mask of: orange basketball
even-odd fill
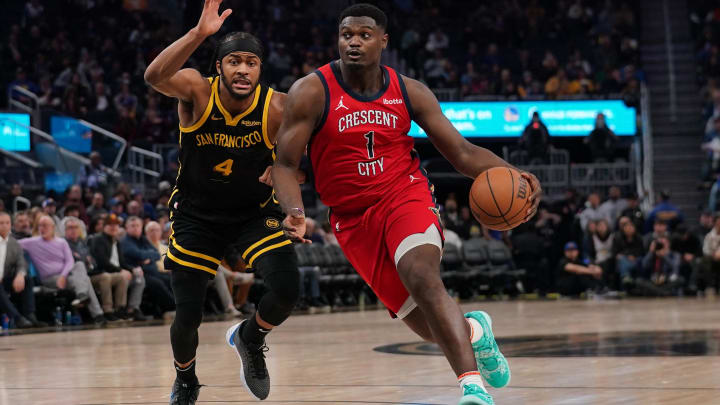
[[[517,170],[506,167],[494,167],[480,174],[474,181],[470,190],[469,203],[472,212],[476,219],[484,226],[493,230],[502,231],[511,229],[519,225],[525,220],[527,212],[530,206],[529,198],[532,193],[528,182]]]

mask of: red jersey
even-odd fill
[[[392,195],[409,184],[407,178],[419,168],[419,159],[413,151],[414,140],[407,134],[410,128],[412,111],[404,84],[398,73],[391,68],[381,65],[384,79],[382,87],[377,94],[368,97],[355,93],[342,79],[342,74],[336,60],[315,71],[325,87],[325,109],[320,123],[309,143],[309,154],[315,174],[315,187],[324,204],[339,212],[353,212],[362,211],[378,202],[385,196]]]

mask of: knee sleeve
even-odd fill
[[[296,257],[294,253],[282,253],[270,254],[262,258],[256,262],[256,268],[258,272],[263,278],[268,291],[265,296],[261,299],[258,309],[261,318],[267,322],[276,326],[283,322],[288,317],[299,299],[300,281]]]
[[[176,315],[171,328],[171,341],[175,359],[182,363],[189,361],[194,357],[198,342],[197,330],[201,324],[207,283],[210,278],[209,274],[197,271],[174,270],[172,274],[172,285],[175,297],[176,307]]]

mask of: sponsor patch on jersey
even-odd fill
[[[266,218],[265,222],[265,226],[269,229],[273,229],[272,230],[280,228],[280,223],[277,219],[273,218]]]
[[[403,100],[398,98],[390,99],[385,99],[384,97],[383,102],[383,104],[388,105],[398,104],[402,104],[403,102]]]
[[[261,121],[247,120],[241,120],[241,124],[244,126],[257,126],[261,125]]]

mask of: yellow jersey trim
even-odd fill
[[[170,203],[175,194],[180,190],[176,187],[175,188],[171,194],[171,197],[170,195],[167,205],[169,209],[170,207]]]
[[[172,238],[172,245],[181,252],[185,254],[203,259],[214,263],[218,265],[220,265],[220,260],[217,259],[213,257],[200,253],[191,251],[186,249],[182,247],[176,242],[175,238]]]
[[[279,231],[264,238],[255,243],[246,249],[246,250],[242,255],[243,260],[245,260],[247,256],[250,252],[251,251],[269,240],[282,236],[284,233],[283,231]]]
[[[269,149],[273,149],[273,144],[270,142],[268,130],[268,114],[270,103],[271,98],[273,93],[273,89],[269,88],[265,101],[263,110],[262,121],[262,129],[263,137],[265,144]]]
[[[286,240],[275,244],[274,244],[260,250],[251,257],[248,262],[248,267],[250,267],[251,268],[254,261],[257,257],[266,252],[270,250],[285,246],[292,243],[290,240]]]
[[[211,85],[211,93],[206,107],[202,115],[198,121],[194,124],[188,127],[179,126],[180,132],[191,132],[196,130],[204,124],[208,118],[212,109],[213,103],[213,93],[216,91],[214,90],[217,86],[217,80],[214,80]]]
[[[173,217],[173,211],[171,206],[170,206],[172,199],[174,196],[179,190],[176,186],[170,196],[166,205],[170,209],[169,214],[169,219],[172,219]],[[171,231],[170,238],[172,238],[172,224],[171,227]],[[177,178],[176,180],[176,185],[177,183]]]
[[[219,96],[218,85],[217,79],[214,83],[213,91],[215,98],[215,103],[220,111],[223,115],[225,119],[227,125],[236,126],[239,121],[244,117],[253,111],[256,107],[258,103],[260,96],[261,91],[261,87],[259,84],[255,89],[255,95],[252,103],[248,109],[234,117],[225,109],[220,100]]]
[[[167,257],[179,264],[184,266],[193,268],[201,270],[209,273],[213,275],[216,275],[217,271],[210,268],[206,266],[200,265],[193,263],[185,261],[176,257],[169,251],[167,253]]]
[[[263,208],[273,199],[274,195],[274,189],[270,197],[264,202],[260,204],[260,208]]]

